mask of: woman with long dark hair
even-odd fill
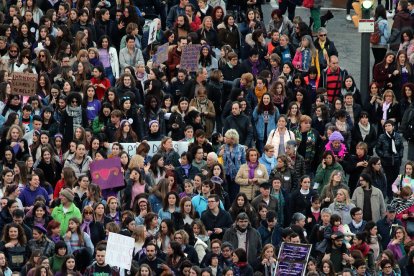
[[[218,32],[219,46],[221,46],[229,44],[237,54],[240,50],[240,33],[235,23],[235,19],[233,15],[226,15],[223,20],[223,22],[218,25],[217,28]]]
[[[386,11],[383,5],[379,4],[376,8],[375,10],[374,19],[378,27],[380,34],[380,39],[378,43],[379,44],[374,45],[374,44],[371,45],[372,51],[374,58],[374,65],[375,65],[381,62],[384,58],[386,54],[388,47],[387,42],[390,36],[390,33],[388,27],[388,23],[386,13]]]

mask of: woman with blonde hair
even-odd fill
[[[239,144],[239,136],[238,132],[234,129],[229,129],[225,134],[225,144],[221,146],[217,156],[222,157],[223,161],[223,165],[226,169],[226,180],[224,188],[229,194],[231,203],[235,198],[235,197],[239,191],[239,186],[235,182],[236,176],[242,164],[246,163],[246,154],[245,147]]]
[[[307,73],[309,70],[310,66],[315,66],[317,70],[317,76],[320,76],[320,68],[319,63],[318,52],[315,47],[313,43],[312,38],[308,35],[304,35],[302,38],[300,46],[296,51],[296,53],[292,62],[292,63],[297,70],[303,73]]]
[[[389,89],[388,89],[384,91],[383,96],[384,102],[383,100],[382,108],[382,112],[381,125],[384,126],[384,124],[387,120],[391,120],[395,122],[393,123],[398,123],[400,120],[400,107],[393,90]]]
[[[8,130],[7,134],[5,139],[0,142],[0,154],[4,155],[5,150],[6,146],[11,146],[13,149],[15,158],[19,160],[22,160],[23,156],[26,155],[30,155],[28,144],[27,140],[23,138],[23,132],[22,128],[18,125],[12,125]]]
[[[134,238],[135,242],[134,245],[133,256],[140,253],[140,252],[144,247],[146,236],[146,227],[143,225],[137,225],[133,231],[131,237]]]
[[[337,191],[334,201],[329,206],[329,208],[332,212],[332,214],[336,214],[340,216],[342,219],[342,224],[349,224],[352,222],[352,218],[350,214],[350,210],[356,206],[351,202],[348,190],[342,188]]]
[[[274,275],[275,273],[277,261],[276,252],[275,248],[271,243],[264,245],[260,255],[259,260],[260,263],[258,264],[257,271],[259,271],[265,275]]]

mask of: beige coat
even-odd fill
[[[248,164],[243,164],[240,168],[236,176],[235,182],[239,185],[240,185],[240,192],[241,192],[245,193],[248,199],[248,200],[252,200],[256,195],[256,191],[260,190],[259,189],[259,185],[269,180],[269,177],[265,165],[259,163],[259,164],[255,170],[254,175],[254,176],[258,181],[258,182],[254,184],[250,184],[248,183],[249,175],[249,169]]]
[[[371,204],[372,220],[375,222],[383,218],[385,215],[386,208],[384,198],[382,192],[377,188],[373,186],[371,187],[372,191],[370,200]],[[352,202],[358,207],[362,209],[363,209],[364,201],[364,192],[362,187],[357,187],[354,192],[352,196]]]
[[[201,108],[197,105],[197,101],[195,98],[190,101],[189,107],[194,107],[200,112],[208,111],[208,115],[204,115],[204,117],[202,121],[204,121],[204,125],[207,139],[208,138],[210,138],[214,130],[215,122],[215,117],[216,115],[214,105],[212,101],[208,100],[207,106],[207,110],[201,110]]]

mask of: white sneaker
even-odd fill
[[[395,14],[394,11],[387,11],[386,14],[387,18],[393,18]]]
[[[348,21],[352,21],[352,19],[349,13],[346,17],[347,22]]]

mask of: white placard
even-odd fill
[[[373,33],[374,31],[374,26],[375,22],[374,19],[360,19],[359,22],[358,28],[358,32],[363,33]]]
[[[184,152],[188,151],[188,148],[189,142],[179,142],[173,141],[173,147],[176,152],[180,155]],[[136,149],[139,145],[141,143],[120,143],[128,154],[131,157],[136,154]],[[161,141],[147,141],[150,147],[149,156],[152,156],[157,153],[161,144]],[[112,144],[111,142],[109,150],[113,149],[112,148]]]
[[[156,42],[157,30],[157,21],[152,21],[150,25],[149,26],[149,30],[148,41],[147,45],[149,45],[153,43],[155,40]]]
[[[120,268],[124,269],[129,270],[131,269],[133,254],[135,239],[127,236],[126,236],[110,232],[108,238],[105,259],[106,264]]]

